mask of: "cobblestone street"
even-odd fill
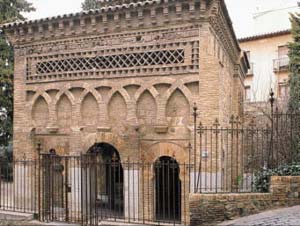
[[[262,226],[296,226],[300,225],[300,206],[294,206],[296,207],[285,208],[269,211],[254,215],[241,218],[231,221],[224,222],[218,225],[237,226],[241,225]]]

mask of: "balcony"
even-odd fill
[[[289,68],[289,57],[282,57],[284,58],[280,58],[273,60],[273,68],[274,72],[278,72],[287,71]]]
[[[250,77],[254,75],[254,63],[250,63],[250,68],[249,68],[246,76],[248,77],[249,76]]]

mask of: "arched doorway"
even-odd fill
[[[179,178],[180,169],[179,165],[175,159],[167,156],[163,156],[158,159],[155,163],[154,167],[155,173],[155,208],[156,220],[171,221],[181,221],[181,182]]]
[[[97,175],[95,179],[96,183],[96,204],[99,214],[97,215],[105,218],[113,216],[116,217],[122,217],[124,213],[124,199],[123,194],[124,174],[122,165],[120,159],[119,153],[115,147],[107,143],[97,143],[91,147],[88,151],[88,153],[95,155],[97,164],[96,165],[96,175]]]

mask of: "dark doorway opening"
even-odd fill
[[[97,177],[95,178],[97,190],[96,191],[96,204],[98,212],[98,216],[105,218],[112,217],[122,217],[124,214],[124,202],[123,187],[124,181],[123,168],[120,159],[119,151],[110,144],[104,143],[95,144],[95,145],[89,149],[88,153],[94,154],[97,160],[96,173]]]
[[[161,157],[156,161],[154,169],[155,171],[155,199],[156,219],[160,221],[181,221],[181,182],[179,178],[180,169],[178,164],[176,160],[170,157]]]

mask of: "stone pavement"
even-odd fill
[[[274,210],[268,211],[258,214],[241,218],[231,221],[227,221],[220,224],[218,225],[237,226],[247,226],[245,225],[254,226],[300,226],[300,206],[297,206],[293,207],[285,208]]]

